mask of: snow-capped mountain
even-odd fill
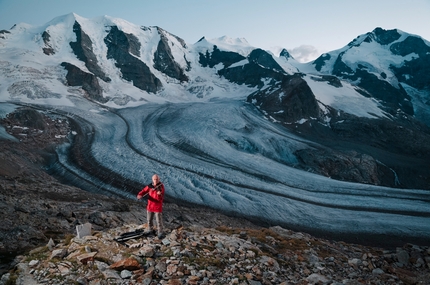
[[[323,55],[312,63],[297,63],[285,49],[277,56],[248,44],[245,39],[220,38],[209,40],[204,37],[196,43],[189,44],[159,27],[141,27],[120,19],[105,16],[94,19],[86,19],[72,13],[55,19],[40,27],[18,24],[11,29],[0,31],[0,113],[2,117],[20,106],[25,105],[66,117],[72,122],[73,130],[69,144],[57,149],[58,161],[49,167],[51,171],[90,190],[132,196],[137,184],[144,183],[153,172],[161,175],[172,199],[207,205],[233,213],[279,224],[339,232],[357,231],[425,236],[429,234],[430,142],[430,83],[429,77],[430,43],[421,38],[398,30],[385,31],[379,28],[359,37],[343,48]]]
[[[324,74],[330,74],[351,82],[362,90],[364,96],[375,98],[382,103],[381,108],[394,115],[398,109],[410,115],[415,115],[429,126],[429,99],[428,92],[430,88],[430,43],[420,37],[397,30],[385,30],[377,28],[372,32],[359,36],[342,49],[322,55],[312,63],[316,70]]]
[[[34,27],[24,24],[15,25],[10,31],[2,30],[1,35],[1,48],[3,83],[0,90],[0,101],[16,100],[22,102],[36,103],[37,99],[50,100],[62,105],[67,96],[79,93],[108,106],[123,107],[138,105],[148,101],[184,101],[217,97],[236,97],[245,96],[265,113],[279,121],[292,123],[305,119],[316,118],[330,120],[327,107],[361,117],[385,117],[396,114],[399,110],[409,115],[413,115],[430,125],[428,108],[429,72],[430,44],[422,38],[396,30],[386,31],[379,28],[370,33],[360,36],[343,48],[323,55],[312,63],[302,64],[295,61],[285,49],[278,57],[263,50],[250,46],[245,39],[233,39],[226,37],[210,40],[204,38],[192,45],[188,45],[180,38],[158,27],[140,27],[126,21],[106,16],[89,20],[72,13],[55,19],[40,27]],[[309,90],[309,96],[300,107],[301,112],[292,111],[290,90],[303,83]]]
[[[198,51],[203,49],[202,43],[197,44],[195,48],[188,48],[184,41],[158,27],[139,27],[123,20],[105,16],[97,19],[89,20],[74,14],[69,14],[55,19],[41,27],[31,27],[24,24],[16,25],[9,31],[2,31],[1,48],[2,72],[5,76],[0,95],[2,101],[15,100],[36,103],[37,99],[54,99],[49,104],[66,104],[67,95],[81,94],[101,103],[114,107],[138,105],[147,102],[183,101],[210,95],[214,97],[223,96],[228,93],[237,96],[244,96],[249,92],[249,88],[228,84],[227,80],[220,80],[216,72],[204,68],[198,63],[199,55]],[[252,49],[249,45],[235,45],[238,49],[243,48],[245,53]],[[218,42],[233,43],[227,37]],[[10,74],[15,74],[14,78],[10,78]],[[207,42],[207,49],[212,45]]]

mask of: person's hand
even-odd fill
[[[157,194],[160,195],[161,195],[161,191],[157,191]]]
[[[137,195],[137,198],[139,201],[142,197],[142,195]]]

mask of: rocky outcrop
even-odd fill
[[[175,60],[170,49],[169,42],[165,34],[167,32],[160,28],[157,28],[158,32],[160,36],[160,40],[158,44],[156,52],[154,54],[154,68],[165,74],[170,77],[178,80],[181,82],[188,81],[189,79],[187,75],[186,75],[184,71]],[[183,44],[185,48],[185,43],[183,43]]]
[[[245,59],[245,57],[239,54],[234,52],[224,51],[219,50],[217,46],[215,45],[213,46],[213,51],[209,53],[208,49],[205,54],[199,53],[199,63],[204,67],[208,67],[212,68],[216,65],[220,63],[222,63],[225,68],[229,67],[231,65],[244,59]],[[204,39],[203,37],[200,41]]]
[[[396,43],[391,46],[390,49],[394,54],[405,56],[411,54],[418,54],[418,57],[413,56],[411,60],[406,60],[402,66],[392,66],[390,67],[400,82],[403,82],[420,90],[430,90],[430,46],[426,45],[421,38],[409,36],[402,42]],[[430,101],[430,95],[428,99]]]
[[[7,118],[2,120],[2,125],[5,125],[8,130],[12,135],[16,135],[15,131],[18,131],[21,136],[24,128],[25,130],[34,129],[41,130],[43,131],[47,129],[52,121],[45,116],[39,112],[32,108],[23,107],[16,110],[15,112],[8,114]],[[20,127],[15,128],[16,130],[14,130],[13,126],[22,126]],[[22,135],[23,139],[28,136],[23,136]]]
[[[274,58],[269,59],[268,53],[258,49],[253,51],[246,59],[249,61],[243,65],[239,65],[232,67],[227,67],[222,69],[218,71],[218,74],[224,77],[230,81],[237,84],[244,84],[248,86],[253,87],[262,88],[265,84],[269,84],[273,85],[282,80],[285,73],[280,71],[279,68],[282,68],[272,59]]]
[[[111,80],[102,70],[98,63],[96,56],[93,51],[93,44],[90,38],[82,29],[81,25],[76,21],[73,26],[73,31],[76,35],[76,42],[70,42],[70,46],[78,59],[84,62],[89,71],[102,80],[106,82],[110,82]]]
[[[152,93],[159,91],[162,87],[161,81],[152,73],[147,65],[139,59],[141,45],[138,39],[134,35],[125,33],[123,31],[119,30],[117,26],[111,26],[108,34],[105,38],[104,41],[108,49],[107,58],[115,60],[115,66],[120,69],[123,78],[128,81],[132,82],[133,86],[145,91]]]
[[[27,254],[16,258],[14,266],[17,270],[2,276],[3,285],[9,280],[16,280],[16,284],[99,284],[166,284],[236,284],[249,285],[278,284],[282,285],[293,284],[426,284],[430,277],[430,248],[426,246],[418,246],[410,244],[392,249],[376,248],[319,239],[303,233],[295,232],[278,227],[264,229],[234,228],[222,226],[209,228],[196,226],[179,227],[170,231],[164,239],[160,240],[151,236],[134,239],[122,244],[115,243],[114,238],[123,232],[143,227],[135,224],[130,224],[104,231],[95,231],[90,235],[80,238],[76,237],[50,241],[47,246],[34,249]]]
[[[414,112],[410,97],[401,85],[395,86],[384,80],[379,79],[376,75],[368,71],[366,67],[361,65],[355,70],[353,70],[342,61],[343,52],[338,57],[333,67],[332,74],[340,78],[359,83],[356,85],[366,91],[365,92],[361,92],[363,96],[369,97],[373,97],[384,102],[381,107],[383,109],[390,114],[395,115],[399,108],[407,114],[412,115],[414,114]]]
[[[305,170],[341,180],[392,187],[424,189],[429,189],[430,177],[427,166],[430,159],[430,129],[424,125],[411,118],[395,121],[384,119],[361,118],[340,113],[338,118],[336,112],[331,113],[332,118],[328,126],[319,124],[313,120],[301,124],[285,125],[293,131],[310,140],[315,141],[328,148],[317,148],[310,150],[303,150],[295,153],[299,160],[298,167]]]
[[[254,63],[263,67],[267,69],[276,71],[281,73],[285,73],[284,69],[279,65],[269,53],[261,49],[256,49],[252,50],[248,57],[247,57],[250,63]]]
[[[294,59],[292,55],[285,49],[281,49],[283,50],[281,51],[279,57],[282,57],[288,59]]]
[[[50,43],[50,36],[48,32],[46,31],[45,30],[42,34],[42,38],[45,45],[42,49],[45,55],[51,55],[55,54],[55,50],[53,48]]]
[[[294,75],[282,75],[282,80],[279,88],[275,88],[256,92],[247,97],[247,101],[251,102],[266,114],[277,121],[284,123],[294,123],[301,119],[320,118],[320,109],[317,101],[312,91],[307,84],[305,80],[304,81],[299,73]]]
[[[328,53],[324,53],[312,62],[312,63],[317,71],[321,71],[322,67],[326,65],[326,61],[327,62],[333,57]]]
[[[379,27],[376,27],[370,34],[369,32],[367,38],[363,41],[370,42],[374,40],[382,45],[388,45],[398,40],[401,36],[397,29],[387,30],[385,30]],[[354,45],[353,41],[350,45]]]
[[[76,66],[70,63],[64,62],[60,64],[67,70],[66,78],[68,86],[82,86],[82,89],[86,91],[90,99],[103,103],[107,103],[108,99],[103,97],[103,91],[99,83],[97,78],[94,74],[85,72]]]
[[[353,181],[364,184],[383,185],[389,185],[396,188],[400,183],[394,172],[374,158],[372,156],[352,151],[343,153],[339,151],[332,150],[312,149],[303,149],[297,151],[294,153],[298,159],[301,168],[324,176],[343,181]]]
[[[0,39],[5,39],[5,35],[8,34],[9,34],[11,33],[7,30],[0,30]]]

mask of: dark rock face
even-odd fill
[[[247,58],[248,59],[248,63],[244,65],[233,67],[227,67],[234,63],[232,60],[234,59],[238,61],[245,59],[241,55],[233,53],[215,52],[216,48],[214,45],[214,52],[210,57],[207,53],[206,59],[208,59],[207,63],[212,67],[220,62],[222,62],[226,67],[218,71],[218,74],[224,77],[230,81],[239,84],[244,84],[253,87],[261,88],[266,84],[262,81],[268,79],[272,85],[283,80],[285,73],[281,67],[276,62],[268,53],[260,49],[253,50]],[[201,53],[200,58],[201,64],[204,58]],[[224,59],[224,62],[219,60]]]
[[[276,91],[272,90],[268,91],[260,91],[248,96],[247,101],[251,102],[272,117],[278,121],[291,123],[304,118],[320,118],[320,110],[314,94],[307,84],[305,80],[302,79],[300,74],[296,74],[291,76],[283,74],[280,86]]]
[[[361,118],[342,113],[337,117],[338,112],[331,112],[332,119],[329,127],[315,123],[286,126],[305,138],[317,142],[327,148],[317,148],[310,150],[302,150],[295,153],[299,161],[298,167],[305,170],[341,180],[392,187],[424,189],[429,189],[430,181],[430,170],[427,165],[430,160],[430,128],[418,122],[412,118],[391,120],[385,119],[379,119]]]
[[[413,115],[414,112],[410,97],[406,92],[401,85],[393,86],[388,82],[380,79],[373,74],[368,72],[366,66],[360,66],[355,70],[353,70],[342,61],[343,52],[338,57],[333,67],[332,74],[341,78],[351,81],[355,81],[359,80],[357,86],[367,91],[365,92],[360,92],[367,97],[372,97],[384,101],[384,110],[392,114],[396,114],[399,107],[405,114]]]
[[[427,45],[425,43],[421,38],[412,36],[408,36],[405,40],[401,42],[395,43],[391,45],[390,50],[393,54],[398,55],[405,56],[414,53],[418,54],[420,56],[424,56],[428,53],[430,52],[430,47]]]
[[[334,133],[345,139],[351,140],[376,147],[389,152],[425,158],[427,156],[430,162],[430,129],[424,125],[419,123],[412,119],[401,122],[400,120],[394,121],[383,119],[356,118],[352,117],[341,121],[342,123],[331,124],[331,128]]]
[[[161,38],[158,44],[157,50],[154,55],[154,68],[167,75],[172,78],[174,78],[182,82],[189,80],[184,71],[174,59],[171,50],[169,46],[169,41],[165,35],[165,31],[158,27],[158,32]]]
[[[22,108],[18,109],[14,112],[8,115],[8,120],[5,121],[9,122],[18,122],[20,126],[23,126],[28,128],[32,128],[40,130],[45,130],[47,126],[47,123],[44,116],[40,113],[34,109],[30,108]]]
[[[238,62],[244,59],[245,59],[245,57],[239,54],[234,52],[220,51],[216,45],[213,48],[212,54],[208,52],[210,51],[206,51],[206,54],[199,53],[199,63],[204,67],[208,67],[212,68],[216,65],[220,63],[221,63],[225,66],[223,67],[228,67],[234,63]]]
[[[391,68],[400,82],[403,82],[411,86],[421,90],[430,90],[430,53],[418,59],[414,59],[410,61],[405,62],[404,66],[398,67],[391,66]],[[430,99],[430,95],[428,98]]]
[[[316,66],[315,67],[317,71],[321,71],[321,69],[325,64],[325,62],[331,59],[331,55],[327,53],[320,56],[315,60],[314,60],[312,64]]]
[[[264,67],[271,70],[277,71],[281,73],[285,73],[285,72],[281,66],[276,62],[270,54],[265,51],[261,49],[255,49],[249,54],[248,59],[249,61],[255,63]]]
[[[47,55],[52,55],[56,53],[52,47],[49,42],[50,42],[50,36],[48,32],[44,31],[42,34],[42,38],[44,42],[45,46],[46,47],[42,48],[43,52]]]
[[[10,32],[6,30],[0,30],[0,39],[4,39],[6,37],[3,35],[7,34],[10,34]]]
[[[341,82],[338,77],[329,75],[322,75],[321,78],[315,77],[316,76],[311,76],[311,79],[317,81],[322,81],[327,82],[327,84],[331,85],[338,88],[343,87],[342,83]]]
[[[268,78],[271,84],[281,81],[284,75],[278,72],[271,70],[265,68],[254,62],[251,62],[243,66],[238,66],[230,68],[226,68],[218,71],[218,74],[224,77],[230,81],[239,84],[244,84],[251,87],[256,87],[261,88],[264,86],[264,82],[261,80]]]
[[[353,181],[364,184],[385,185],[396,184],[396,179],[393,172],[387,167],[376,160],[376,159],[369,155],[360,153],[354,151],[344,152],[329,150],[302,149],[294,153],[303,167],[315,173],[343,181]]]
[[[400,33],[395,29],[391,30],[385,30],[379,27],[375,29],[374,29],[372,33],[373,37],[376,41],[382,45],[387,45],[397,40],[401,37]]]
[[[391,68],[400,82],[403,82],[418,89],[430,90],[430,46],[427,46],[421,38],[410,36],[402,42],[396,43],[391,46],[390,50],[395,54],[403,56],[411,54],[411,53],[418,54],[418,57],[415,57],[409,61],[405,61],[403,65],[399,67],[391,66]]]
[[[291,55],[286,49],[282,49],[282,51],[281,51],[279,56],[281,57],[285,57],[283,58],[290,59],[288,58],[294,59]]]
[[[82,29],[80,24],[76,20],[73,27],[73,31],[76,35],[77,41],[75,42],[70,42],[71,47],[78,59],[84,62],[86,67],[95,75],[101,79],[106,82],[110,82],[112,80],[105,75],[105,74],[97,63],[97,59],[93,51],[92,46],[92,42],[90,38]]]
[[[103,103],[107,103],[108,99],[103,97],[103,91],[95,75],[90,73],[86,73],[74,65],[66,62],[60,63],[68,72],[66,76],[67,81],[70,86],[82,86],[82,89],[86,91],[89,97],[94,100]]]
[[[109,33],[104,40],[104,41],[108,48],[107,58],[116,60],[115,66],[121,70],[122,76],[125,80],[133,82],[134,86],[140,89],[148,92],[155,93],[161,89],[162,87],[161,81],[151,72],[148,66],[137,58],[134,56],[140,56],[140,43],[134,35],[125,33],[119,30],[117,26],[112,26]]]
[[[374,98],[384,101],[383,109],[389,113],[394,114],[396,113],[398,108],[399,108],[404,112],[409,115],[414,115],[414,110],[412,105],[410,96],[409,96],[400,84],[397,89],[386,81],[377,78],[376,75],[370,73],[364,69],[356,69],[356,75],[352,78],[361,78],[360,82],[358,86],[364,89],[371,94]]]

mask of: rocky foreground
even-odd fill
[[[123,232],[138,229],[139,225],[129,225],[102,231],[94,231],[92,235],[59,240],[56,245],[52,240],[45,246],[34,249],[27,254],[16,258],[16,264],[13,270],[2,277],[1,284],[10,284],[11,280],[17,284],[179,284],[248,284],[252,285],[267,284],[430,284],[430,248],[409,245],[393,250],[387,250],[318,239],[307,234],[295,232],[278,227],[263,229],[250,229],[226,227],[209,228],[200,226],[181,227],[171,230],[164,239],[160,240],[156,237],[145,237],[118,243],[113,239]]]
[[[56,144],[64,141],[69,130],[67,121],[45,117],[37,113],[25,113],[24,117],[10,117],[2,122],[8,132],[20,140],[0,140],[0,211],[1,215],[0,232],[0,284],[211,284],[430,284],[430,247],[407,244],[394,248],[378,248],[325,239],[277,227],[263,227],[246,220],[232,217],[216,212],[208,208],[180,206],[172,203],[165,203],[164,218],[167,230],[165,239],[160,240],[154,236],[131,240],[120,244],[113,239],[122,233],[145,227],[146,217],[145,205],[139,202],[93,194],[61,183],[41,170],[44,164],[51,155],[50,149]],[[91,222],[92,230],[90,235],[80,238],[76,237],[76,226]],[[42,120],[44,125],[31,125]],[[27,123],[24,128],[18,121]]]

